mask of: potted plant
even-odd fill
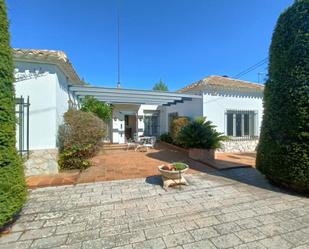
[[[177,138],[179,144],[180,144],[184,147],[189,149],[189,157],[196,160],[204,162],[215,159],[215,150],[223,145],[220,143],[228,138],[221,133],[217,132],[214,126],[211,121],[206,121],[206,118],[200,117],[190,122],[190,123],[182,129]]]
[[[160,172],[162,176],[163,183],[163,187],[166,191],[169,186],[178,185],[188,185],[188,183],[183,176],[183,172],[184,174],[189,168],[190,167],[186,164],[181,162],[174,162],[176,163],[162,165],[158,167]]]
[[[175,163],[163,165],[159,166],[159,170],[161,173],[163,177],[170,179],[179,179],[182,173],[186,172],[188,169],[189,168],[187,164],[180,162],[175,162]]]

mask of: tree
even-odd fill
[[[158,91],[168,91],[168,88],[166,84],[164,83],[162,79],[160,79],[160,81],[154,85],[153,90]]]
[[[113,110],[111,105],[104,103],[91,96],[86,96],[83,102],[82,101],[81,111],[87,112],[91,112],[95,115],[101,119],[106,122],[112,119],[112,112]]]
[[[276,183],[301,191],[309,191],[309,0],[298,0],[279,17],[272,39],[270,50],[269,77],[266,83],[264,93],[264,114],[261,132],[260,142],[258,147],[256,167],[268,178]]]
[[[7,18],[6,5],[4,0],[0,0],[0,90],[1,88],[0,95],[0,227],[10,221],[14,214],[16,214],[21,208],[26,198],[26,188],[22,161],[16,150],[16,130],[15,104],[13,78],[13,68],[12,51],[10,45],[10,38],[8,28],[9,24]]]

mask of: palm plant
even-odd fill
[[[183,147],[188,148],[211,149],[221,148],[222,144],[221,142],[227,140],[227,137],[220,133],[215,130],[216,126],[210,121],[206,121],[206,118],[202,117],[198,117],[182,129],[178,136],[177,140]]]

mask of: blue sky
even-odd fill
[[[120,15],[121,84],[125,88],[132,88],[149,89],[162,78],[167,84],[170,90],[176,90],[186,85],[210,75],[224,75],[233,76],[267,57],[272,33],[277,19],[281,12],[294,2],[291,0],[150,0],[87,0],[7,0],[9,14],[12,46],[19,48],[28,48],[62,50],[66,52],[78,73],[86,81],[94,85],[115,87],[117,80],[117,9]],[[266,72],[267,63],[265,65],[243,76],[242,79],[257,82],[259,72]]]

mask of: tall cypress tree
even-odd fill
[[[293,5],[286,10],[279,18],[273,35],[270,50],[269,77],[265,87],[264,96],[264,115],[261,133],[260,142],[258,149],[256,167],[268,178],[277,183],[302,191],[309,191],[309,0],[296,0]]]
[[[0,0],[0,226],[8,222],[11,218],[22,206],[26,197],[26,191],[23,168],[22,161],[16,150],[16,128],[15,105],[13,79],[13,68],[12,51],[10,45],[10,36],[9,36],[7,15],[5,2],[4,0]]]

